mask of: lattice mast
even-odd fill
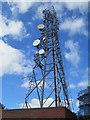
[[[29,87],[26,95],[25,102],[27,109],[28,107],[28,100],[31,95],[35,93],[36,94],[39,101],[40,107],[42,108],[47,106],[47,107],[56,106],[54,107],[65,106],[69,108],[70,108],[68,92],[66,83],[65,79],[65,75],[63,67],[63,63],[61,54],[59,40],[58,36],[59,24],[54,7],[53,6],[51,10],[43,10],[43,24],[40,24],[38,27],[38,28],[41,32],[41,37],[33,42],[33,46],[36,47],[37,51],[34,56],[35,65],[33,68],[33,72],[31,76],[29,76]],[[49,99],[52,98],[52,101],[48,103]],[[48,104],[48,106],[46,105]]]

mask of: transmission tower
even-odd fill
[[[36,47],[37,51],[34,56],[35,65],[34,65],[32,74],[29,77],[29,85],[27,93],[25,99],[25,104],[28,109],[30,104],[29,105],[29,101],[28,103],[30,96],[32,96],[32,94],[36,96],[37,99],[38,97],[39,103],[41,108],[45,107],[47,103],[50,98],[54,98],[53,99],[47,107],[51,107],[53,106],[57,107],[61,106],[65,106],[70,109],[69,98],[68,90],[67,87],[65,79],[65,75],[63,67],[63,63],[60,49],[60,45],[58,36],[59,24],[54,7],[51,8],[53,9],[47,10],[43,10],[43,24],[38,25],[38,29],[40,30],[41,34],[40,38],[36,40],[33,42],[33,46]]]

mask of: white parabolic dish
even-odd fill
[[[40,51],[39,49],[39,53],[40,55],[44,54],[45,50],[44,52],[44,49],[41,49]]]
[[[40,40],[38,39],[34,41],[33,44],[34,47],[38,46],[40,44]]]
[[[43,24],[39,24],[38,27],[39,30],[43,30],[44,29],[44,25]]]

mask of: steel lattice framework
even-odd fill
[[[34,55],[35,66],[33,67],[33,71],[31,76],[29,76],[29,85],[27,93],[25,99],[25,104],[27,108],[29,107],[28,100],[30,98],[31,94],[35,95],[35,97],[38,98],[41,109],[42,108],[48,105],[48,108],[49,107],[53,106],[57,107],[61,106],[65,106],[68,108],[70,108],[69,100],[69,96],[65,79],[65,75],[63,67],[63,63],[60,49],[60,45],[58,36],[59,24],[54,7],[51,8],[53,9],[47,10],[43,10],[43,24],[44,28],[42,29],[41,30],[41,35],[39,39],[40,40],[40,44],[36,46],[37,50],[38,51],[42,50],[44,51],[43,54],[39,54],[39,52],[35,52],[37,53]],[[53,98],[51,102],[48,103],[48,100],[50,100],[50,98]],[[37,94],[37,97],[36,96]]]

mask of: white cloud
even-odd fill
[[[62,1],[63,2],[65,3],[61,5],[65,5],[63,7],[65,6],[68,10],[73,10],[80,9],[78,10],[82,13],[87,11],[88,7],[87,1],[88,2],[90,1],[88,0],[77,0],[79,1],[73,0],[74,1],[70,0],[42,0],[44,1],[40,0],[37,0],[37,2],[43,2],[41,3],[45,2],[43,3],[48,2],[49,2],[51,3],[49,4],[54,3],[54,6],[56,3],[56,1],[58,5],[60,3],[60,5]],[[34,0],[26,0],[28,1],[24,0],[3,0],[3,2],[8,2],[10,6],[11,10],[11,11],[15,11],[17,8],[20,13],[24,13],[28,11],[33,5],[33,3],[34,5],[36,1]],[[59,8],[60,10],[61,6],[57,5],[59,6],[57,7],[55,6],[56,9]]]
[[[73,84],[70,84],[69,88],[70,86],[70,89],[75,89],[76,88],[75,84],[71,83]]]
[[[83,14],[87,12],[88,10],[88,3],[84,3],[80,2],[81,3],[75,2],[76,3],[72,2],[71,3],[69,2],[62,3],[56,2],[58,3],[53,2],[53,0],[51,0],[50,3],[39,4],[37,10],[36,9],[36,13],[33,17],[32,16],[33,20],[38,19],[42,19],[43,15],[40,13],[45,9],[50,9],[50,8],[53,4],[57,13],[58,18],[60,18],[60,21],[63,21],[64,17],[68,15],[67,14],[64,10],[64,7],[66,7],[69,11],[72,10],[74,11],[79,10],[77,11]],[[70,18],[66,19],[62,24],[61,22],[60,29],[61,29],[66,31],[67,29],[70,34],[68,35],[74,35],[78,33],[78,34],[82,34],[86,36],[87,38],[88,34],[88,30],[86,30],[86,25],[87,27],[88,22],[81,18],[73,19],[68,19]]]
[[[31,106],[31,108],[40,108],[40,104],[38,99],[34,98],[30,101],[28,108],[29,107]],[[45,103],[43,107],[47,107],[55,100],[52,98],[48,98],[47,102]],[[26,108],[25,105],[26,104],[20,104],[20,106],[19,104],[20,108]],[[53,107],[55,106],[55,102],[50,106]],[[43,102],[45,102],[46,99],[45,98]]]
[[[34,0],[33,1],[29,0],[27,3],[25,0],[20,1],[16,0],[8,0],[8,3],[12,12],[18,11],[18,12],[23,14],[24,13],[28,12],[28,11],[32,6],[34,4]]]
[[[78,87],[87,87],[88,83],[88,80],[84,80],[86,81],[82,81],[78,83]]]
[[[31,61],[27,60],[24,54],[19,50],[12,47],[5,43],[1,40],[0,41],[0,76],[1,76],[5,74],[23,74],[21,73],[26,74],[32,71],[32,65],[33,63]]]
[[[25,38],[26,34],[26,30],[23,23],[20,21],[7,19],[7,18],[1,15],[0,16],[0,37],[5,37],[3,36],[10,35],[14,37],[12,38],[16,38],[14,39],[19,38],[20,41],[22,37],[23,39],[23,35]]]
[[[71,40],[69,40],[65,42],[65,48],[69,50],[70,50],[70,52],[66,52],[65,55],[66,60],[70,62],[72,65],[77,67],[78,63],[79,65],[80,58],[79,51],[79,47],[78,42],[74,42]]]
[[[31,108],[39,108],[40,107],[39,100],[34,98],[33,98],[29,104],[30,104]]]
[[[64,10],[64,8],[66,8],[70,11],[73,10],[74,11],[79,10],[77,11],[83,14],[87,12],[88,12],[88,4],[86,1],[85,3],[79,2],[67,2],[67,1],[63,3],[62,1],[62,3],[58,1],[58,2],[54,0],[50,0],[50,3],[45,3],[43,0],[44,4],[43,3],[41,4],[42,3],[39,4],[37,9],[36,12],[36,13],[33,17],[34,21],[36,19],[42,19],[42,14],[39,14],[45,9],[51,9],[49,8],[53,5],[57,13],[57,15],[60,19],[61,21],[66,13]]]
[[[87,32],[85,28],[86,23],[85,22],[82,18],[78,19],[66,19],[60,26],[61,31],[62,30],[66,30],[64,31],[68,30],[70,34],[71,35],[77,34],[76,33],[85,35],[86,37],[87,33]]]
[[[46,3],[42,4],[44,3],[40,4],[42,3],[38,4],[38,6],[35,14],[32,18],[33,20],[38,19],[42,19],[43,17],[42,11],[46,9],[50,9],[51,8],[52,10],[52,5],[53,5],[57,13],[57,15],[60,19],[61,21],[63,14],[64,16],[63,9],[63,3],[58,3],[60,2],[56,3],[58,2],[52,2],[48,3],[49,2]]]
[[[23,88],[28,88],[29,86],[29,81],[25,81],[21,86]]]
[[[66,8],[69,10],[74,10],[78,9],[81,13],[88,12],[88,5],[87,0],[85,3],[81,2],[74,2],[76,3],[72,2],[66,2],[64,3]]]
[[[32,99],[28,105],[29,108],[31,107],[31,108],[40,108],[40,103],[39,103],[39,100],[35,98]],[[53,98],[48,98],[47,102],[45,98],[43,102],[45,102],[44,106],[43,107],[48,107],[52,102],[54,103],[50,107],[55,107],[55,102],[53,102],[54,100]],[[61,100],[61,104],[60,104],[61,106],[65,106],[65,104],[67,104],[67,102],[65,103],[65,101],[64,100]],[[25,104],[22,104],[22,103],[19,105],[20,106],[20,108],[26,108]],[[73,99],[72,98],[69,99],[69,102],[71,104],[73,103]],[[46,102],[45,101],[46,101]]]

